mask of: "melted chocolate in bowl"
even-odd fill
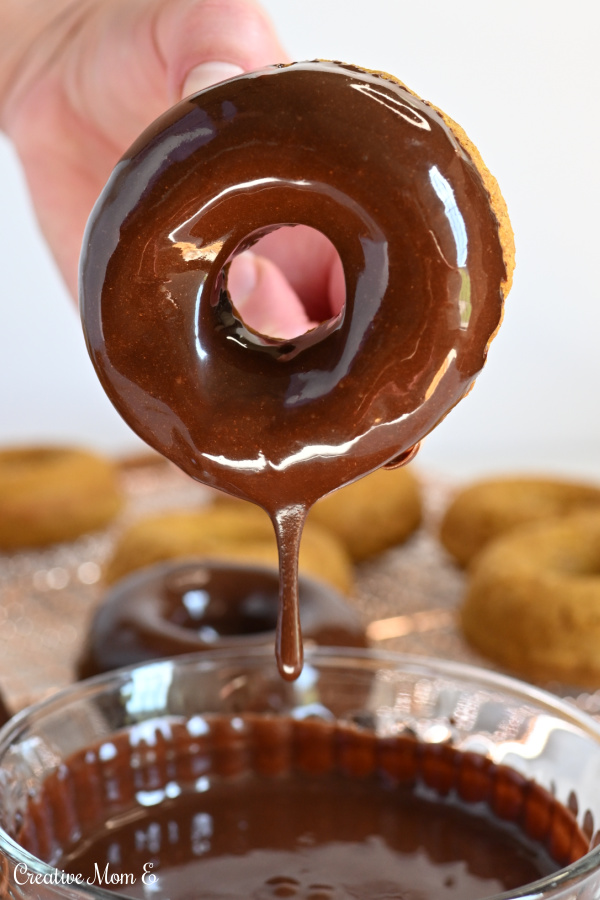
[[[12,721],[0,737],[0,868],[9,895],[28,900],[100,900],[105,886],[123,894],[179,900],[274,900],[278,897],[369,900],[497,897],[499,891],[514,889],[513,900],[583,900],[597,895],[600,879],[600,731],[594,722],[551,696],[495,675],[447,663],[363,651],[310,649],[301,677],[292,683],[281,679],[267,647],[242,654],[236,650],[171,659],[113,673],[73,687]],[[35,885],[18,886],[15,865],[24,860],[30,872],[46,876],[57,867],[83,879],[82,887],[41,890]],[[143,884],[144,867],[157,880]]]
[[[316,721],[246,715],[196,717],[186,723],[166,720],[145,724],[74,756],[43,784],[39,798],[30,804],[19,840],[26,848],[64,870],[98,882],[98,870],[114,882],[102,885],[134,897],[149,896],[142,877],[144,870],[153,878],[151,896],[176,900],[298,897],[312,900],[405,898],[474,900],[527,884],[582,856],[590,846],[572,814],[544,790],[507,767],[445,745],[421,744],[409,736],[382,739],[359,729]]]
[[[391,78],[342,64],[318,62],[271,68],[220,84],[180,103],[147,130],[118,164],[90,219],[83,250],[80,295],[86,337],[92,359],[107,394],[131,427],[146,441],[196,479],[261,505],[272,518],[279,544],[281,599],[276,646],[281,674],[295,679],[303,666],[296,586],[298,546],[307,509],[320,497],[383,465],[409,458],[415,446],[468,391],[485,360],[488,345],[500,322],[505,268],[499,230],[481,174],[440,113]],[[301,223],[325,233],[340,254],[346,281],[346,307],[338,317],[291,341],[265,337],[246,327],[227,294],[227,265],[235,255],[278,226]]]

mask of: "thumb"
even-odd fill
[[[214,83],[270,64],[288,61],[288,57],[279,41],[273,25],[266,13],[255,0],[182,0],[173,0],[163,6],[159,14],[155,33],[159,52],[166,65],[167,86],[172,102]]]
[[[316,323],[310,321],[302,303],[278,267],[268,260],[248,251],[234,258],[229,269],[227,285],[233,304],[246,325],[263,335],[276,338],[291,339],[314,327]]]

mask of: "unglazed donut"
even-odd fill
[[[553,680],[590,687],[600,686],[600,523],[600,511],[581,513],[524,525],[496,539],[475,558],[461,615],[461,621],[466,637],[483,653],[500,664],[530,679],[541,681]]]
[[[470,389],[499,325],[513,267],[512,233],[498,187],[461,129],[390,76],[337,63],[315,62],[273,67],[222,83],[183,101],[158,120],[136,141],[116,168],[91,216],[83,246],[80,296],[87,343],[100,380],[113,403],[138,434],[194,478],[264,507],[273,519],[280,551],[282,604],[277,646],[282,673],[293,678],[301,669],[301,643],[295,591],[297,553],[306,511],[318,498],[385,464],[402,460]],[[226,267],[235,254],[284,224],[304,224],[325,233],[340,254],[346,282],[346,306],[337,317],[290,341],[258,334],[243,323],[227,292]]]
[[[600,487],[558,479],[523,477],[504,477],[477,482],[459,492],[446,511],[441,523],[440,536],[443,545],[454,557],[460,565],[466,565],[492,540],[518,526],[529,522],[567,515],[580,510],[596,508],[600,511]]]
[[[112,558],[108,561],[104,574],[107,583],[113,583],[128,573],[164,560],[194,557],[243,561],[272,566],[277,566],[277,548],[273,530],[265,514],[249,504],[236,504],[235,508],[223,507],[210,507],[198,510],[186,510],[167,512],[141,519],[130,526],[117,541]],[[300,571],[324,581],[343,593],[350,593],[353,583],[353,569],[346,550],[337,538],[321,526],[314,524],[306,527],[300,554]]]
[[[359,562],[405,541],[420,525],[422,514],[421,494],[418,480],[409,467],[390,470],[380,469],[318,501],[311,509],[307,522],[319,524],[335,534],[344,545],[354,562]]]
[[[73,540],[83,534],[103,528],[115,517],[122,505],[122,496],[116,468],[110,461],[90,452],[64,447],[41,446],[37,447],[17,447],[0,451],[0,550],[16,550],[27,547],[40,547],[63,541]]]
[[[420,525],[422,514],[421,492],[418,480],[411,468],[402,467],[394,470],[380,469],[318,501],[311,509],[307,518],[307,525],[318,524],[334,534],[343,545],[354,562],[359,562],[404,542]],[[216,505],[238,510],[244,503],[220,494],[215,497]]]
[[[78,677],[84,678],[120,667],[161,657],[193,652],[237,647],[242,652],[252,647],[273,643],[278,609],[278,581],[276,569],[204,560],[200,562],[165,563],[147,568],[122,580],[111,590],[94,616],[78,666]],[[331,646],[366,647],[365,629],[357,613],[348,606],[337,593],[323,583],[301,576],[299,582],[300,612],[304,639]]]

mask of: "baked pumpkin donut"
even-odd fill
[[[320,525],[335,535],[344,546],[353,562],[358,562],[376,555],[393,546],[403,543],[420,525],[422,514],[421,492],[418,480],[410,468],[399,468],[394,470],[380,469],[318,501],[311,509],[307,518],[308,523]],[[245,504],[223,494],[215,496],[215,506],[239,509]]]
[[[507,477],[479,481],[458,493],[448,508],[441,523],[440,538],[443,545],[462,566],[467,565],[491,540],[520,525],[529,522],[567,515],[577,511],[592,508],[600,508],[600,489],[591,485],[558,479],[523,477]]]
[[[98,455],[82,450],[62,447],[40,446],[36,447],[17,447],[0,451],[0,549],[10,551],[28,547],[40,547],[59,542],[72,540],[83,534],[103,528],[115,517],[122,505],[122,496],[116,468],[111,462]]]
[[[278,612],[278,577],[276,568],[202,559],[198,561],[160,563],[130,575],[113,587],[94,616],[78,666],[78,677],[84,678],[127,665],[136,664],[156,658],[200,651],[238,648],[241,653],[251,648],[273,644]],[[301,576],[299,580],[299,597],[303,639],[330,646],[366,647],[367,643],[364,626],[358,614],[336,592],[322,582]]]
[[[461,616],[462,627],[468,640],[483,653],[498,663],[530,679],[541,681],[553,680],[591,687],[600,687],[600,511],[581,513],[524,525],[497,539],[481,552],[474,561]]]
[[[309,513],[307,522],[319,524],[335,534],[344,545],[352,559],[357,562],[378,554],[395,545],[403,543],[420,524],[422,515],[421,495],[418,481],[410,468],[400,468],[391,470],[380,469],[362,479],[337,491],[318,501]]]
[[[105,571],[105,579],[111,584],[132,571],[169,559],[199,557],[251,562],[277,566],[278,555],[273,528],[265,513],[250,504],[236,504],[235,508],[214,506],[196,511],[175,511],[140,520],[132,525],[120,538]],[[333,534],[316,524],[306,526],[300,552],[300,571],[331,584],[343,593],[351,593],[353,581],[352,565],[343,546]]]

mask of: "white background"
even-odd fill
[[[420,466],[455,476],[502,470],[541,470],[600,476],[600,418],[597,397],[600,383],[599,234],[600,190],[598,108],[600,3],[590,0],[557,3],[550,0],[451,0],[264,0],[293,59],[334,58],[392,72],[463,125],[499,181],[509,207],[517,241],[517,273],[502,329],[491,349],[488,364],[472,393],[425,442]],[[0,142],[0,443],[66,439],[117,452],[139,446],[104,398],[86,356],[75,309],[36,230],[18,167],[7,141]]]

